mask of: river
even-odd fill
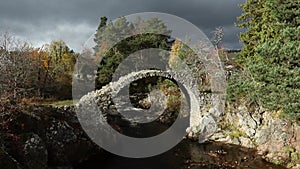
[[[239,146],[219,143],[214,142],[210,142],[199,144],[198,142],[187,139],[184,139],[176,146],[170,150],[160,155],[152,157],[139,159],[121,157],[110,153],[106,151],[101,154],[96,154],[86,162],[78,164],[73,168],[78,169],[229,169],[233,168],[252,169],[284,169],[284,167],[277,166],[273,164],[269,163],[262,159],[262,157],[258,155],[254,149],[243,148]],[[147,135],[153,135],[153,124],[155,124],[155,133],[160,132],[165,130],[167,127],[155,121],[151,126],[147,125],[143,126],[126,127],[123,131],[127,135],[138,137],[143,137]]]

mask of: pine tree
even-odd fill
[[[99,63],[99,66],[97,74],[98,78],[97,83],[98,88],[108,83],[112,80],[112,76],[115,71],[124,58],[125,58],[131,54],[140,50],[152,48],[158,48],[168,50],[170,50],[169,37],[170,32],[167,28],[162,21],[156,18],[151,18],[147,20],[141,20],[139,17],[134,23],[127,21],[125,17],[120,17],[115,23],[111,22],[107,24],[103,29],[100,24],[95,37],[96,47],[95,46],[96,58],[96,62]],[[107,47],[113,45],[113,47],[109,49]],[[141,33],[147,31],[152,33]],[[137,35],[129,36],[134,33]]]
[[[242,50],[240,56],[242,56],[242,60],[246,58],[251,58],[255,56],[254,48],[261,40],[260,36],[264,33],[262,31],[265,20],[261,19],[265,17],[264,16],[268,17],[268,12],[269,12],[266,8],[262,7],[264,6],[264,0],[247,0],[241,7],[243,11],[243,14],[237,18],[242,22],[236,25],[240,28],[246,29],[246,32],[244,32],[240,34],[240,38],[241,42],[245,44],[245,45]]]
[[[94,41],[96,44],[97,45],[93,48],[96,54],[97,52],[98,54],[100,46],[102,37],[102,32],[104,27],[106,26],[107,22],[107,17],[104,16],[100,18],[100,23],[96,32],[95,36]]]
[[[283,115],[289,115],[292,117],[300,117],[300,57],[300,5],[298,0],[249,0],[242,6],[244,13],[238,18],[243,22],[237,26],[247,29],[246,32],[241,34],[241,41],[245,44],[240,54],[244,72],[232,81],[229,90],[230,95],[244,95],[254,101],[256,101],[266,108],[283,112]]]

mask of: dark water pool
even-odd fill
[[[188,139],[184,139],[176,146],[172,149],[160,155],[154,157],[139,159],[127,158],[118,156],[105,151],[102,153],[93,155],[93,157],[86,161],[74,166],[75,169],[229,169],[233,168],[250,169],[283,169],[285,168],[264,161],[253,149],[249,149],[234,145],[211,142],[202,144]],[[149,134],[152,135],[150,129],[154,126],[143,126],[145,127],[125,128],[123,131],[132,136],[141,136]],[[155,124],[156,128],[155,132],[165,130],[165,126],[159,124]]]
[[[165,153],[154,157],[139,159],[135,159],[122,157],[106,152],[100,155],[95,154],[95,156],[88,161],[75,166],[76,169],[229,169],[233,168],[262,169],[284,169],[284,167],[277,166],[269,163],[263,160],[260,156],[256,154],[255,150],[244,148],[238,146],[218,143],[207,143],[201,144],[185,139],[179,144],[177,146]]]

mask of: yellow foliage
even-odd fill
[[[171,68],[175,69],[178,68],[178,64],[180,63],[180,59],[179,56],[183,46],[182,42],[179,40],[177,38],[171,48],[170,57],[168,63],[170,67]]]

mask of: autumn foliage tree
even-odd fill
[[[42,81],[43,87],[44,87],[43,92],[48,95],[53,95],[53,93],[58,94],[55,96],[62,98],[71,98],[72,81],[72,77],[75,63],[77,58],[80,54],[77,54],[73,51],[69,49],[69,48],[64,41],[58,40],[60,41],[51,41],[50,45],[46,45],[45,49],[40,52],[44,57],[41,63],[44,74]]]
[[[1,74],[0,79],[0,90],[1,98],[5,100],[20,100],[21,98],[36,97],[53,97],[61,99],[67,98],[71,98],[72,94],[71,90],[73,69],[76,59],[78,55],[68,48],[64,41],[54,41],[49,45],[45,45],[40,48],[35,48],[24,42],[18,40],[10,34],[4,33],[0,39],[0,70]]]

